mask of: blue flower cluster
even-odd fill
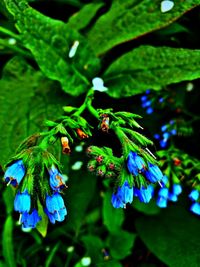
[[[170,187],[169,188],[166,186],[168,182],[168,179],[165,175],[162,182],[163,186],[163,187],[159,189],[158,193],[158,197],[156,202],[159,207],[162,208],[166,208],[167,206],[168,201],[176,202],[178,200],[178,196],[182,193],[182,188],[180,184],[174,184]]]
[[[149,98],[148,95],[150,94],[150,90],[146,90],[145,95],[141,96],[141,100],[142,104],[141,106],[146,109],[146,113],[148,114],[152,114],[154,110],[153,111],[152,102]]]
[[[32,191],[36,192],[40,189],[34,188],[34,190],[29,190],[28,181],[25,180],[28,179],[28,173],[26,176],[26,169],[22,160],[18,160],[8,167],[5,173],[4,178],[5,182],[14,186],[18,186],[21,188],[17,193],[15,197],[14,204],[14,209],[20,213],[20,221],[24,228],[35,228],[38,222],[42,219],[38,212],[37,207],[38,204],[37,201],[38,200],[36,196],[32,197]],[[50,188],[52,189],[52,193],[46,193],[46,200],[41,204],[45,204],[44,210],[48,217],[51,223],[55,223],[55,221],[59,221],[59,222],[63,221],[67,213],[67,211],[63,199],[59,193],[61,189],[66,185],[63,180],[63,176],[59,172],[55,165],[52,165],[48,171],[49,173],[49,180]],[[24,189],[23,180],[27,188]],[[38,179],[38,177],[35,178]]]
[[[193,189],[189,195],[189,197],[193,202],[190,208],[190,212],[191,211],[196,214],[199,215],[200,215],[200,207],[199,198],[200,194],[199,190],[195,189]]]
[[[161,148],[163,148],[167,147],[169,138],[172,136],[176,135],[177,133],[177,131],[174,125],[174,120],[171,120],[170,123],[162,126],[161,129],[162,134],[155,134],[154,137],[155,139],[159,140],[159,141]]]
[[[127,180],[125,181],[121,187],[118,187],[117,192],[113,193],[111,201],[114,208],[123,208],[128,203],[132,203],[133,199],[134,196],[139,198],[140,202],[148,203],[151,199],[153,195],[153,191],[154,191],[153,187],[150,183],[155,183],[163,180],[163,175],[159,167],[148,162],[146,166],[145,161],[136,153],[131,151],[128,156],[127,162],[127,166],[128,170],[133,176],[133,177],[137,177],[138,175],[142,175],[146,180],[146,186],[142,186],[138,188],[134,186],[130,186]]]

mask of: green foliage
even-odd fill
[[[200,56],[200,51],[198,50],[181,49],[165,47],[142,46],[129,52],[122,56],[109,66],[104,76],[106,83],[109,87],[109,95],[116,97],[123,97],[144,92],[148,88],[150,88],[158,90],[169,84],[176,83],[186,80],[193,80],[200,77],[200,72],[198,66],[197,60]]]
[[[138,218],[136,221],[136,227],[139,234],[142,240],[153,253],[160,259],[169,266],[175,267],[178,266],[198,266],[199,258],[199,235],[197,235],[199,227],[199,219],[194,217],[187,211],[182,207],[177,205],[169,208],[167,210],[162,212],[158,215],[153,217],[148,217],[148,222],[145,217]]]
[[[14,17],[16,20],[16,27],[20,33],[20,37],[25,47],[31,51],[35,59],[43,72],[47,77],[60,82],[64,91],[73,95],[78,95],[87,90],[87,88],[90,84],[87,78],[93,77],[99,68],[99,63],[97,58],[96,61],[94,55],[84,39],[80,34],[61,21],[51,19],[43,15],[30,7],[23,1],[16,1],[4,0],[5,3],[9,11]],[[76,55],[75,60],[69,58],[68,54],[75,41],[79,41],[80,47]]]
[[[125,1],[121,0],[117,0],[113,1],[112,5],[109,11],[103,15],[101,17],[96,23],[93,28],[89,32],[88,37],[90,42],[94,48],[97,54],[101,54],[112,48],[112,47],[117,45],[137,38],[143,35],[166,26],[176,20],[185,12],[193,8],[200,3],[198,0],[194,0],[186,2],[184,1],[177,1],[174,7],[170,12],[163,14],[160,9],[161,0],[154,0],[153,2],[150,0],[144,0],[142,1],[134,0]]]
[[[112,205],[111,204],[111,192],[110,194],[109,192],[105,194],[103,200],[103,222],[104,224],[107,228],[109,232],[118,233],[118,232],[120,229],[125,218],[124,217],[124,213],[122,209],[116,209],[118,210],[113,209]]]

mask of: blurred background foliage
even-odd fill
[[[199,30],[200,24],[200,0],[174,1],[174,7],[165,13],[162,9],[162,3],[171,1],[129,0],[90,1],[78,0],[31,0],[27,2],[18,0],[1,0],[0,5],[0,123],[0,155],[1,173],[3,178],[3,166],[14,153],[20,142],[29,135],[42,130],[44,119],[54,120],[61,114],[63,105],[79,106],[84,99],[85,94],[91,86],[92,77],[101,76],[109,90],[105,93],[95,92],[94,107],[99,108],[112,108],[116,111],[122,110],[140,114],[143,118],[142,124],[146,135],[155,142],[154,152],[158,151],[164,171],[167,175],[171,172],[183,181],[184,192],[177,203],[170,203],[167,209],[160,210],[152,199],[148,205],[135,201],[124,210],[114,209],[110,203],[111,189],[106,181],[91,175],[87,170],[87,158],[85,150],[88,145],[109,145],[120,155],[119,145],[111,134],[100,133],[97,128],[97,122],[86,113],[87,118],[96,128],[92,137],[85,143],[75,144],[71,156],[61,156],[58,148],[56,152],[64,167],[62,171],[68,175],[68,189],[64,197],[68,211],[67,221],[49,227],[47,236],[43,238],[37,231],[23,232],[17,222],[17,217],[13,210],[13,190],[0,183],[1,194],[0,203],[1,213],[0,236],[1,240],[0,253],[0,267],[31,266],[63,266],[67,267],[96,266],[108,267],[155,266],[187,266],[195,267],[200,265],[200,237],[199,233],[200,219],[189,211],[190,202],[188,197],[190,181],[199,174],[199,132],[200,40]],[[170,124],[173,119],[175,132],[174,136],[168,136],[164,146],[159,138],[154,138],[157,133],[162,138],[161,126]],[[69,52],[75,41],[80,41],[75,57],[69,58]],[[146,106],[140,101],[147,89],[151,89],[148,95],[151,104]],[[74,164],[81,161],[78,169]]]

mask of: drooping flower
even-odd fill
[[[125,204],[130,203],[132,203],[133,199],[133,186],[132,188],[126,180],[123,185],[120,188],[119,186],[116,193],[113,193],[111,201],[114,208],[124,208]]]
[[[15,187],[20,183],[25,174],[25,168],[24,164],[22,160],[19,160],[17,161],[8,167],[4,175],[4,179],[6,183],[9,183]]]
[[[25,212],[22,214],[21,221],[21,222],[24,228],[35,228],[37,224],[41,219],[42,218],[38,215],[38,211],[35,209],[34,208],[31,214],[27,213],[29,212]]]
[[[66,215],[67,215],[67,211],[62,197],[61,196],[58,192],[55,192],[54,194],[50,196],[48,195],[46,198],[46,208],[44,209],[46,213],[49,218],[49,220],[53,223],[55,223],[55,221],[59,221],[60,222],[64,220]]]
[[[194,189],[194,191],[193,189],[189,195],[189,198],[194,201],[197,201],[199,197],[199,195],[200,195],[198,190]]]
[[[29,212],[31,207],[31,199],[30,195],[26,189],[25,191],[21,193],[22,192],[18,191],[15,197],[14,203],[14,207],[15,211],[18,211],[20,213]]]
[[[144,174],[147,179],[151,182],[154,183],[159,181],[162,180],[163,176],[163,174],[159,167],[153,164],[149,163],[148,164],[148,169],[144,171]]]
[[[182,190],[182,188],[180,184],[174,184],[170,186],[166,187],[166,185],[168,182],[168,180],[166,176],[165,175],[162,181],[165,187],[161,188],[158,192],[157,204],[160,208],[164,208],[167,207],[167,204],[169,200],[173,202],[176,202],[178,200],[178,196],[181,194]]]
[[[64,188],[66,187],[66,186],[63,180],[64,180],[62,174],[60,174],[58,170],[55,166],[56,165],[52,165],[50,169],[49,170],[50,180],[50,184],[51,188],[55,191],[59,191]]]
[[[153,191],[154,191],[152,186],[150,185],[149,184],[146,188],[144,187],[138,188],[134,188],[134,196],[137,196],[139,198],[140,202],[148,203],[151,199],[153,195]]]
[[[196,214],[199,215],[200,215],[200,203],[196,202],[195,202],[191,205],[190,210],[191,211]]]
[[[134,175],[135,176],[137,176],[139,172],[141,172],[142,169],[144,169],[145,164],[143,159],[136,153],[131,151],[128,156],[127,163],[127,167],[130,173]]]

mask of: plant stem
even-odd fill
[[[0,32],[1,32],[14,38],[15,38],[15,39],[20,41],[22,39],[19,37],[20,36],[7,29],[2,27],[1,25],[0,27]]]

